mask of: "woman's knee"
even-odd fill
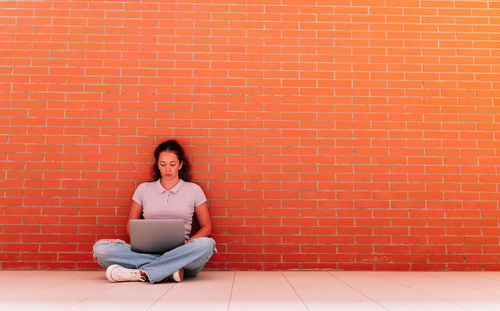
[[[209,237],[202,237],[198,238],[191,241],[198,243],[196,244],[199,244],[205,248],[214,248],[216,243],[215,243],[214,239],[213,239]]]
[[[99,258],[105,256],[107,255],[105,254],[113,253],[116,248],[117,244],[124,245],[125,243],[124,241],[116,239],[113,240],[109,239],[102,239],[94,243],[93,248],[93,252],[95,257]]]
[[[102,240],[98,240],[100,241],[95,242],[93,246],[93,251],[94,257],[100,258],[103,254],[107,253],[106,250],[106,245],[110,243]]]
[[[199,248],[200,252],[212,254],[216,244],[214,240],[212,238],[206,237],[201,237],[196,239],[195,239],[190,242],[197,246]]]

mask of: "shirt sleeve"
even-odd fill
[[[202,204],[207,201],[207,199],[203,191],[200,186],[196,185],[195,184],[194,197],[195,207],[196,207]]]
[[[135,191],[132,198],[133,200],[134,201],[140,205],[143,206],[144,187],[145,183],[143,183],[139,185]]]

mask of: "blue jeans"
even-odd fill
[[[99,264],[105,269],[113,264],[117,264],[126,268],[138,269],[146,274],[151,283],[156,283],[163,280],[178,270],[184,267],[184,277],[195,277],[212,255],[215,247],[215,242],[212,238],[202,237],[190,241],[189,243],[185,244],[163,254],[155,254],[139,253],[132,251],[130,245],[120,240],[114,241],[108,241],[100,240],[95,243],[93,248],[94,254]]]

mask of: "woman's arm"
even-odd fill
[[[205,202],[195,208],[195,213],[199,223],[200,227],[200,228],[197,233],[193,236],[192,236],[190,240],[202,237],[207,237],[211,234],[212,230],[212,225],[208,208],[207,203],[208,202]],[[187,239],[186,243],[190,241],[188,240]]]
[[[131,219],[138,219],[142,218],[142,213],[143,209],[141,204],[140,206],[137,202],[133,201],[129,212],[129,220]],[[129,221],[127,221],[126,230],[130,237],[130,234]]]

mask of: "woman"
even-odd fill
[[[170,278],[177,282],[182,281],[184,277],[194,277],[211,257],[215,246],[215,241],[207,236],[211,235],[212,227],[205,195],[199,186],[190,182],[190,168],[182,147],[174,140],[169,140],[159,145],[154,152],[153,181],[140,184],[134,193],[129,215],[129,219],[149,218],[154,219],[162,218],[183,219],[186,238],[185,244],[163,254],[153,254],[137,253],[132,251],[130,245],[120,240],[100,240],[94,244],[94,254],[100,265],[106,268],[106,276],[110,282],[135,281],[148,281],[154,283]],[[200,228],[195,235],[190,236],[192,226],[193,212],[198,220]],[[129,222],[126,228],[129,234]]]

